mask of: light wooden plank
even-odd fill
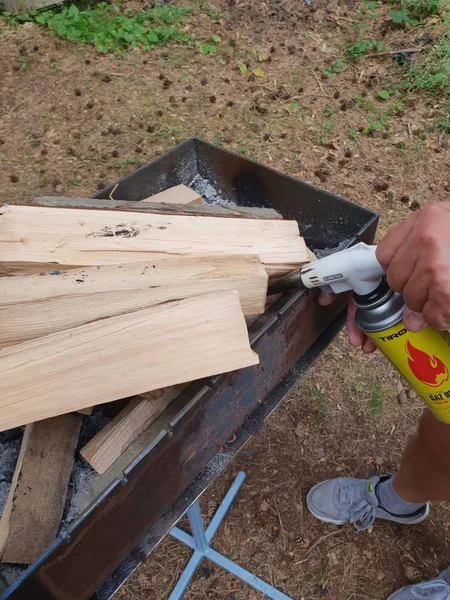
[[[167,407],[170,403],[178,397],[188,384],[181,384],[160,390],[143,394],[143,398],[132,399],[126,407],[104,428],[98,433],[81,449],[80,453],[85,459],[99,474],[103,474],[141,434]]]
[[[0,238],[3,262],[17,261],[42,262],[54,261],[65,264],[96,265],[146,261],[161,256],[173,255],[184,256],[259,255],[261,261],[273,270],[285,271],[285,265],[290,263],[301,265],[308,261],[306,245],[300,236],[297,222],[281,220],[225,219],[210,217],[195,218],[191,216],[132,213],[118,211],[51,208],[12,205],[4,207],[0,220]]]
[[[145,202],[177,204],[200,205],[202,204],[202,196],[187,186],[182,184],[167,189],[161,192],[143,199],[140,201]]]
[[[18,564],[31,564],[40,556],[55,539],[61,520],[66,498],[81,426],[81,415],[68,414],[36,423],[27,426],[21,449],[21,457],[15,471],[16,484],[10,493],[12,508],[8,515],[3,515],[1,519],[7,518],[8,534],[1,549],[2,562]]]
[[[207,259],[198,258],[158,258],[152,263],[133,263],[85,268],[66,271],[55,270],[45,276],[37,275],[0,279],[0,348],[9,346],[65,329],[82,325],[96,320],[129,312],[172,300],[190,297],[202,293],[231,290],[237,290],[243,311],[245,316],[263,313],[267,293],[268,277],[257,256],[236,256]]]
[[[0,431],[68,412],[201,378],[258,364],[258,356],[251,351],[244,318],[236,291],[207,294],[164,304],[127,314],[109,318],[3,349],[0,353]]]
[[[234,206],[210,205],[206,204],[200,205],[186,205],[152,202],[116,200],[91,198],[82,198],[43,196],[33,198],[33,204],[38,206],[47,207],[95,209],[107,209],[111,210],[118,209],[122,211],[138,212],[164,214],[180,214],[196,216],[235,217],[258,219],[282,219],[282,215],[273,208]]]
[[[25,430],[22,441],[11,484],[1,517],[0,522],[0,559],[2,556],[10,537],[11,523],[11,516],[13,509],[13,504],[20,475],[24,457],[28,448],[28,446],[32,425],[28,425]]]
[[[153,442],[160,432],[170,426],[170,422],[174,419],[179,412],[179,407],[177,402],[172,402],[160,416],[151,424],[146,429],[121,455],[103,475],[93,474],[82,488],[78,488],[72,499],[73,507],[79,515],[84,510],[116,479],[124,478],[124,471],[137,457],[147,446]]]

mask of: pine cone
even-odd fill
[[[216,511],[218,506],[216,501],[212,500],[210,500],[207,502],[206,509],[206,513],[208,518],[211,519],[214,515]]]
[[[310,543],[309,539],[304,536],[305,535],[301,535],[296,538],[294,542],[295,548],[297,550],[304,551],[309,547]]]
[[[406,579],[411,582],[415,583],[421,581],[423,577],[419,569],[416,567],[412,565],[403,565],[403,568]]]

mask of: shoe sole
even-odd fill
[[[319,483],[309,490],[308,494],[306,499],[307,507],[311,514],[323,522],[330,524],[339,525],[343,525],[350,521],[346,520],[339,520],[331,518],[325,517],[316,513],[311,507],[309,502],[310,498],[314,492],[323,482],[319,482]],[[377,516],[376,518],[401,524],[406,525],[413,525],[418,524],[425,520],[428,516],[430,511],[430,503],[427,503],[425,511],[423,515],[419,518],[413,522],[406,522],[399,519],[383,518],[385,517]]]

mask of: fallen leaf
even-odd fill
[[[256,68],[252,70],[253,75],[256,77],[261,78],[265,76],[265,72],[262,69]]]

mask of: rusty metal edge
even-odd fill
[[[330,343],[343,327],[347,311],[342,311],[338,318],[326,329],[300,360],[294,366],[278,385],[252,413],[241,427],[236,431],[236,438],[233,443],[228,445],[207,464],[199,475],[177,499],[156,525],[149,532],[142,541],[124,560],[120,565],[89,600],[111,600],[124,583],[158,546],[170,530],[174,526],[180,521],[190,507],[225,470],[236,456],[259,431],[264,423],[276,409],[290,390],[314,363],[324,348]]]

